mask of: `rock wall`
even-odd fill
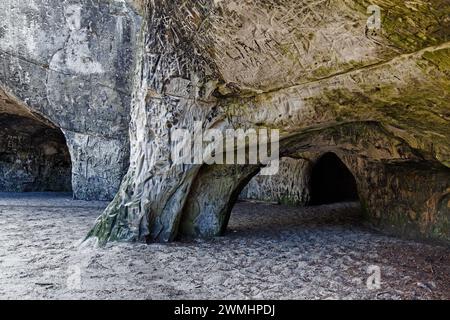
[[[438,163],[420,162],[405,162],[381,163],[364,158],[346,155],[342,157],[357,178],[359,185],[360,198],[365,216],[372,226],[383,232],[402,236],[413,239],[422,238],[441,241],[443,243],[448,243],[450,232],[450,170]]]
[[[72,177],[74,196],[81,199],[111,199],[117,191],[122,177],[128,167],[129,155],[128,139],[129,107],[131,98],[132,76],[136,47],[136,37],[140,30],[141,17],[128,2],[120,0],[69,1],[49,0],[28,0],[24,1],[6,0],[0,3],[0,89],[33,111],[39,113],[64,131],[71,154],[73,173]]]
[[[278,174],[271,176],[258,175],[254,177],[244,189],[240,195],[240,199],[258,200],[267,202],[271,202],[290,205],[303,205],[307,204],[310,198],[310,186],[309,182],[311,167],[311,162],[304,159],[282,158],[280,161],[280,166]]]

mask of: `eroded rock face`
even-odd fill
[[[53,1],[30,0],[24,5],[9,1],[4,4],[8,32],[2,32],[1,58],[4,62],[0,83],[32,109],[43,113],[64,130],[72,156],[76,193],[86,196],[113,193],[104,185],[113,185],[126,161],[126,128],[129,127],[130,165],[117,194],[90,234],[102,242],[118,240],[171,241],[180,236],[214,236],[222,233],[226,226],[230,208],[246,184],[259,171],[258,165],[241,168],[219,165],[176,165],[171,157],[172,135],[176,129],[193,130],[196,122],[201,121],[204,129],[251,128],[276,128],[281,132],[280,154],[284,158],[304,159],[312,164],[324,153],[333,152],[342,160],[354,176],[367,219],[380,227],[401,235],[449,241],[450,144],[449,118],[450,84],[450,4],[447,0],[406,2],[401,0],[263,1],[206,0],[198,1],[95,1],[96,6],[79,1],[57,5],[48,20],[39,13]],[[367,30],[368,4],[378,4],[383,15],[381,31]],[[309,178],[306,173],[292,191],[302,203],[307,198],[303,185]],[[58,30],[41,46],[42,38],[52,30]]]
[[[282,155],[302,157],[311,152],[318,154],[334,150],[340,157],[351,157],[357,164],[365,159],[381,168],[399,162],[401,167],[416,163],[438,165],[442,176],[435,181],[437,191],[427,191],[415,211],[424,214],[423,209],[436,192],[442,198],[448,185],[448,71],[448,31],[442,31],[441,25],[448,25],[449,4],[444,1],[407,4],[400,1],[376,1],[386,13],[384,29],[378,33],[368,33],[365,29],[367,1],[334,1],[318,4],[307,1],[261,2],[203,1],[181,5],[164,1],[148,3],[148,25],[144,33],[146,48],[140,57],[142,85],[135,93],[132,116],[132,125],[137,133],[132,135],[131,166],[120,193],[91,233],[102,240],[139,239],[150,241],[166,241],[176,239],[181,221],[181,234],[216,235],[223,232],[230,201],[215,201],[231,198],[242,186],[243,176],[239,173],[233,178],[226,166],[204,169],[194,165],[176,166],[170,162],[170,133],[177,128],[192,128],[195,120],[203,121],[204,128],[243,128],[263,126],[282,129]],[[374,187],[383,190],[381,180],[370,185],[371,166],[360,166],[368,169],[356,181],[363,202]],[[377,210],[402,211],[400,204],[393,201],[371,210],[372,201],[367,201],[368,217],[375,220]],[[412,230],[386,214],[386,220],[396,225],[397,234],[410,235]],[[448,207],[444,211],[433,210],[434,220],[448,221]],[[441,229],[433,238],[448,239],[448,231]],[[227,177],[214,184],[200,177]],[[398,19],[405,15],[412,17],[402,24]],[[204,194],[211,195],[212,202],[202,200]],[[415,221],[410,224],[419,230],[422,223]],[[429,232],[422,228],[421,236],[430,236]],[[417,182],[410,176],[410,185]],[[219,197],[224,188],[229,191]],[[402,191],[403,185],[395,185]],[[349,165],[353,172],[359,171]]]
[[[309,181],[312,165],[311,161],[305,159],[281,158],[279,172],[275,175],[266,176],[262,175],[258,175],[249,182],[240,195],[241,199],[257,200],[261,201],[292,205],[306,205],[310,198],[310,181]]]
[[[117,191],[122,177],[128,166],[129,151],[128,142],[129,107],[132,88],[132,75],[136,46],[136,38],[140,29],[141,18],[127,2],[119,0],[115,1],[85,1],[31,0],[23,1],[8,0],[0,2],[0,96],[2,90],[17,100],[25,103],[28,109],[41,114],[64,131],[72,158],[74,197],[82,199],[111,199]]]

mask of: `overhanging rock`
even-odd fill
[[[450,241],[450,168],[449,119],[450,105],[450,3],[444,0],[407,2],[399,0],[265,1],[164,1],[95,1],[95,7],[80,1],[69,4],[54,4],[51,21],[43,20],[39,10],[48,9],[48,2],[32,0],[27,8],[8,0],[2,9],[17,21],[9,21],[0,46],[3,63],[0,81],[2,86],[33,110],[41,111],[65,131],[75,164],[75,177],[80,176],[79,192],[90,194],[89,180],[99,190],[113,184],[127,160],[127,133],[129,128],[129,168],[114,199],[89,234],[104,243],[108,241],[171,241],[180,236],[213,236],[223,233],[232,204],[244,186],[260,167],[231,168],[224,166],[176,165],[171,157],[172,135],[176,129],[193,130],[196,122],[201,121],[204,129],[251,128],[275,128],[281,131],[280,156],[313,161],[326,152],[334,152],[354,175],[365,215],[374,225],[399,235]],[[379,5],[382,15],[382,30],[367,30],[368,4]],[[34,22],[26,24],[18,22],[32,16]]]

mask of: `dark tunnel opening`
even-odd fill
[[[65,137],[61,130],[50,125],[43,121],[39,121],[31,117],[4,113],[0,115],[0,192],[72,192],[71,177],[71,160]]]
[[[358,201],[359,199],[356,181],[353,175],[343,162],[339,158],[336,154],[330,152],[323,155],[314,166],[312,170],[310,183],[311,191],[310,205],[319,205],[350,201]]]

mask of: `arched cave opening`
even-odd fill
[[[359,199],[356,181],[353,175],[347,167],[336,154],[330,152],[321,156],[312,168],[310,179],[310,205],[318,205],[335,203],[339,202],[356,201]]]
[[[194,222],[194,232],[187,233],[190,237],[201,236],[232,235],[248,237],[256,235],[266,237],[282,237],[286,234],[301,234],[307,230],[323,227],[333,227],[345,225],[358,225],[362,219],[357,188],[356,180],[351,172],[335,153],[325,153],[316,162],[305,159],[284,158],[281,160],[279,174],[271,176],[262,176],[257,174],[259,170],[249,167],[247,173],[244,168],[240,168],[239,173],[235,175],[234,183],[222,177],[231,174],[221,176],[218,172],[209,176],[219,177],[220,181],[213,182],[213,179],[203,179],[204,183],[209,184],[207,190],[212,193],[216,186],[220,186],[220,190],[233,190],[231,196],[227,197],[223,211],[213,208],[223,198],[218,193],[215,200],[210,194],[202,201],[193,200],[191,207],[195,210],[204,212],[193,216],[189,221]],[[198,203],[206,203],[202,208],[197,208]],[[318,206],[323,204],[333,204],[330,206]],[[228,184],[233,187],[225,188]]]
[[[72,192],[71,175],[71,162],[70,155],[63,132],[46,121],[30,115],[0,113],[0,192]]]
[[[230,208],[230,223],[226,222],[226,229],[222,229],[222,234],[236,233],[237,235],[250,234],[257,234],[265,236],[281,237],[286,233],[292,234],[297,232],[301,233],[310,228],[331,227],[350,224],[359,224],[361,217],[356,179],[341,159],[335,153],[329,152],[322,155],[315,161],[303,159],[285,158],[281,159],[279,174],[272,176],[263,176],[257,175],[239,185],[238,192],[245,190],[241,193],[240,200]],[[324,204],[334,204],[331,206],[319,207]]]

